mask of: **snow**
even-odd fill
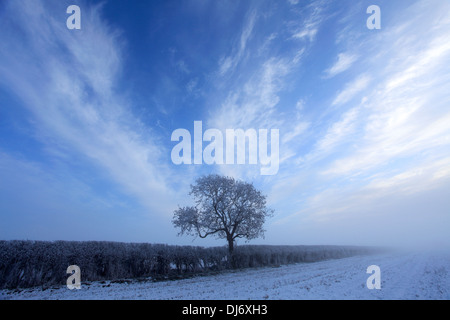
[[[405,300],[418,299],[446,300],[450,298],[450,253],[394,253],[354,257],[310,263],[287,265],[276,268],[260,268],[225,272],[220,274],[173,281],[154,282],[148,281],[144,282],[130,281],[126,283],[103,282],[82,283],[81,290],[70,290],[65,286],[44,290],[37,288],[19,290],[0,290],[0,299],[30,299],[34,300],[49,299],[74,300],[83,299],[96,300],[107,299],[136,300],[140,299],[212,300],[265,300],[342,299],[361,300],[384,299],[388,300],[399,299]],[[366,272],[369,265],[378,265],[381,270],[381,289],[368,290],[366,283],[369,276]]]

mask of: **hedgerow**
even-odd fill
[[[166,279],[172,276],[180,276],[200,274],[231,268],[246,268],[272,266],[294,263],[319,261],[326,259],[332,259],[370,253],[373,249],[361,247],[341,246],[287,246],[249,245],[237,246],[232,257],[228,257],[228,251],[226,247],[216,247],[174,246],[162,244],[106,242],[89,241],[85,242],[67,241],[15,241],[0,241],[0,288],[22,288],[40,286],[46,287],[54,285],[64,285],[69,275],[65,273],[69,265],[76,265],[80,267],[82,281],[91,281],[142,278],[159,279]]]

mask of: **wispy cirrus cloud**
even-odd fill
[[[3,30],[17,29],[24,35],[20,39],[5,32],[0,33],[2,45],[0,52],[0,82],[23,101],[25,108],[32,114],[37,136],[48,149],[56,149],[61,154],[79,157],[100,168],[127,193],[138,198],[143,204],[160,213],[167,207],[168,202],[164,203],[169,189],[167,169],[161,161],[163,148],[151,134],[151,130],[145,126],[132,114],[128,97],[118,92],[121,73],[123,44],[119,33],[107,25],[100,17],[101,6],[91,7],[87,5],[83,7],[83,29],[72,31],[67,29],[64,22],[55,13],[59,11],[65,12],[63,4],[47,3],[40,1],[26,2],[9,2],[4,7],[1,22]]]
[[[347,156],[337,160],[329,167],[328,173],[345,174],[370,170],[394,160],[412,156],[428,150],[434,150],[435,157],[443,154],[437,149],[448,145],[448,137],[450,133],[450,127],[444,123],[449,123],[450,115],[445,101],[450,101],[450,94],[444,88],[449,79],[448,74],[441,66],[450,63],[450,51],[448,31],[450,27],[450,21],[441,19],[439,27],[435,26],[434,30],[425,37],[424,30],[418,27],[410,29],[409,33],[405,33],[403,28],[397,29],[402,31],[404,36],[403,41],[397,43],[395,31],[390,38],[391,42],[389,50],[390,56],[381,76],[376,79],[377,84],[366,96],[365,107],[366,117],[363,122],[364,130],[360,137],[360,148]],[[410,10],[419,10],[424,3],[419,2]],[[422,21],[419,14],[412,19]],[[420,47],[416,39],[422,35]]]
[[[344,104],[348,102],[365,89],[367,88],[372,78],[367,74],[363,74],[351,82],[346,85],[343,90],[339,92],[333,101],[331,106],[336,106]]]
[[[338,54],[337,60],[334,65],[325,71],[326,76],[327,78],[331,78],[349,69],[358,58],[359,57],[355,54],[345,53],[342,53]]]
[[[305,12],[307,12],[306,18],[299,20],[303,22],[293,30],[292,38],[299,40],[306,40],[310,42],[314,41],[319,30],[321,24],[323,23],[324,17],[322,14],[323,9],[325,6],[322,1],[317,1],[310,4],[305,8]]]
[[[257,8],[250,10],[246,17],[243,29],[239,32],[241,41],[239,45],[232,49],[236,53],[220,60],[219,69],[219,75],[224,76],[224,71],[232,70],[240,61],[239,74],[226,80],[231,84],[221,105],[215,110],[210,112],[208,124],[216,128],[252,128],[283,129],[281,133],[281,141],[283,145],[280,157],[281,163],[295,156],[295,151],[291,149],[292,142],[306,132],[310,125],[307,120],[298,117],[295,104],[288,107],[281,101],[282,97],[289,89],[290,84],[288,79],[300,68],[303,60],[308,54],[307,49],[311,46],[316,34],[324,20],[322,14],[324,3],[320,1],[306,7],[302,12],[306,19],[300,19],[296,11],[292,11],[292,18],[285,24],[276,22],[276,28],[264,35],[257,31],[255,23],[270,20],[267,14],[259,13]],[[227,174],[243,178],[248,177],[252,179],[257,178],[249,168],[222,166],[221,169]],[[293,43],[293,47],[282,53],[278,52],[278,46],[285,41]],[[296,114],[297,123],[287,118],[285,112],[290,109],[289,114]],[[257,35],[254,42],[250,45],[249,40],[253,32]],[[243,62],[242,57],[248,58]],[[296,40],[309,40],[305,42]]]
[[[280,223],[304,223],[324,226],[346,221],[363,221],[371,218],[383,232],[394,232],[404,215],[402,210],[419,198],[422,202],[427,197],[439,199],[449,182],[450,176],[446,165],[450,149],[450,114],[447,106],[450,96],[447,88],[450,80],[448,69],[442,67],[450,63],[449,39],[450,19],[441,15],[449,7],[448,3],[427,4],[423,1],[418,1],[410,6],[379,35],[372,34],[370,45],[359,45],[356,58],[340,57],[332,67],[324,70],[326,74],[335,76],[351,68],[350,76],[333,97],[329,113],[323,114],[315,121],[311,121],[311,126],[321,128],[322,133],[310,136],[312,147],[304,153],[299,152],[298,173],[275,183],[274,189],[277,200],[283,202],[292,196],[291,189],[294,184],[298,187],[296,194],[302,195],[297,211],[285,220],[280,217]],[[410,211],[415,220],[427,224],[434,225],[437,219],[449,219],[444,216],[441,204],[429,202],[429,209],[420,206]],[[421,224],[411,224],[404,228],[414,234]],[[338,45],[347,47],[342,34],[337,34],[340,38]],[[383,215],[372,208],[380,208],[380,203],[390,204],[382,208]],[[326,77],[326,81],[337,81],[332,77]]]
[[[344,113],[339,121],[333,123],[328,129],[324,137],[319,140],[316,145],[317,152],[322,153],[328,153],[334,149],[339,143],[343,141],[347,141],[349,136],[353,133],[358,119],[359,108],[353,108]]]
[[[256,11],[250,11],[248,18],[240,36],[239,40],[236,45],[232,48],[232,52],[228,55],[221,58],[219,62],[219,74],[223,75],[230,71],[234,70],[244,56],[250,39],[257,19]]]

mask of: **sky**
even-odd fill
[[[450,246],[450,2],[441,0],[316,0],[247,0],[127,1],[5,0],[0,2],[0,239],[61,240],[96,240],[208,246],[226,244],[223,240],[179,236],[171,221],[177,207],[193,205],[188,188],[201,175],[216,173],[251,182],[267,196],[267,205],[276,212],[265,223],[265,239],[251,240],[250,244],[308,244]],[[274,175],[261,175],[262,164],[174,164],[170,154],[178,142],[171,139],[174,130],[185,129],[194,137],[194,121],[202,121],[203,130],[215,129],[225,134],[226,129],[279,130],[279,167]],[[73,14],[66,11],[69,5],[78,5],[81,14],[80,29],[69,29],[66,22]],[[373,12],[366,13],[370,5],[379,5],[381,29],[371,29],[366,25]]]

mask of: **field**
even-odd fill
[[[0,299],[92,299],[96,300],[109,299],[183,299],[242,300],[249,299],[254,300],[267,299],[271,300],[340,299],[450,299],[450,253],[410,253],[391,253],[371,255],[362,255],[316,262],[284,265],[277,267],[249,268],[241,270],[226,270],[214,275],[204,276],[197,276],[187,279],[168,281],[104,281],[82,282],[81,290],[70,290],[63,286],[54,286],[48,289],[36,288],[5,290],[0,290]],[[370,275],[365,272],[369,265],[378,265],[381,270],[381,290],[369,290],[365,284]]]

